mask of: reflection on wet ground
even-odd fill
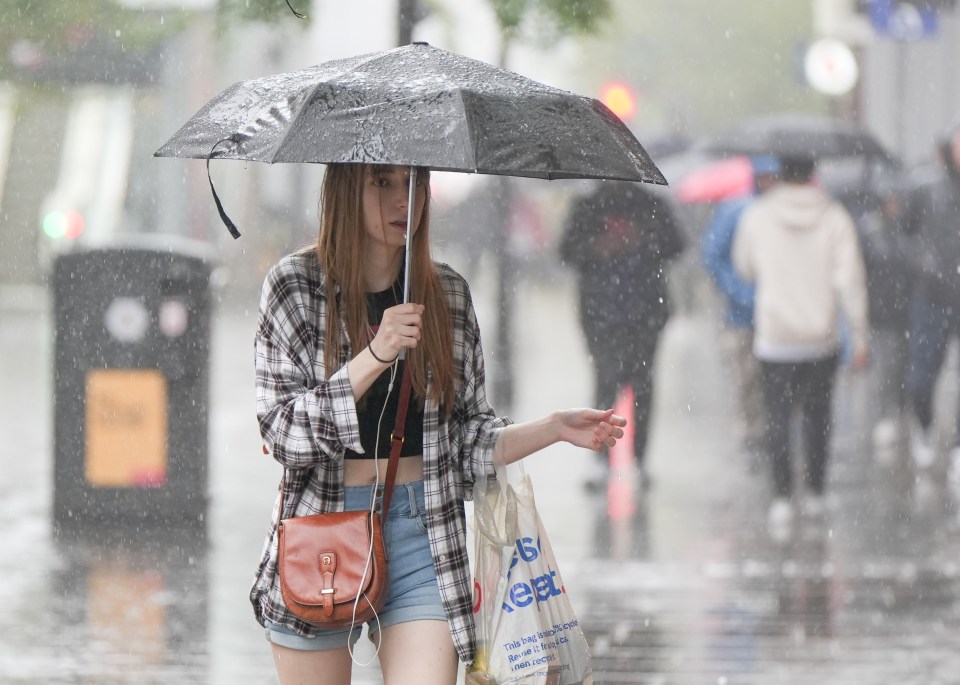
[[[651,466],[657,487],[638,493],[628,479],[612,481],[607,493],[596,498],[593,561],[579,567],[577,576],[568,581],[584,594],[579,611],[593,649],[596,682],[611,685],[633,683],[951,683],[960,681],[960,540],[956,500],[942,468],[918,474],[903,451],[880,460],[872,455],[868,440],[869,378],[845,375],[836,393],[838,424],[826,511],[820,516],[800,516],[787,539],[772,539],[766,528],[769,475],[765,468],[755,473],[731,441],[724,423],[693,418],[657,439]],[[684,397],[675,385],[665,392],[663,414]],[[693,323],[673,329],[674,343],[703,329]],[[700,439],[681,438],[687,430],[701,433]],[[708,377],[695,381],[701,385],[722,380]],[[712,409],[722,415],[731,409],[719,404]],[[689,468],[702,471],[691,479]]]
[[[8,593],[3,602],[17,620],[13,629],[5,630],[3,657],[0,661],[3,682],[87,683],[148,682],[206,682],[208,662],[206,637],[208,610],[208,569],[205,539],[184,547],[182,531],[170,534],[147,531],[126,531],[112,535],[98,530],[94,539],[79,531],[60,530],[45,544],[32,544],[18,555],[22,579],[4,587]]]

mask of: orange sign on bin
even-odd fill
[[[152,369],[98,369],[89,371],[86,378],[85,473],[87,482],[96,487],[128,488],[133,487],[156,487],[164,485],[167,480],[168,401],[166,379],[159,371]]]

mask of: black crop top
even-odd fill
[[[361,454],[349,449],[345,450],[344,459],[373,459],[378,425],[380,422],[379,457],[385,459],[389,458],[391,447],[390,436],[394,429],[399,401],[399,394],[404,366],[404,360],[398,360],[393,385],[388,397],[388,389],[393,371],[390,367],[378,377],[357,404],[360,440],[365,452]],[[412,391],[405,422],[405,436],[400,456],[418,456],[422,454],[424,408]],[[397,282],[385,291],[367,293],[367,311],[371,326],[378,326],[386,309],[402,302],[403,272]],[[381,421],[380,417],[386,400],[386,407]]]

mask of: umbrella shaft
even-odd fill
[[[411,257],[411,251],[414,228],[413,223],[414,219],[416,183],[416,166],[410,166],[410,170],[408,194],[407,228],[405,236],[405,259],[403,303],[408,303],[410,299]]]

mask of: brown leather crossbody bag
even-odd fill
[[[384,517],[389,510],[402,445],[411,384],[409,370],[405,363],[401,382],[399,402],[381,505],[377,511],[366,510],[324,513],[281,520],[278,527],[279,541],[278,569],[281,593],[285,604],[291,612],[311,625],[327,628],[342,628],[360,624],[373,618],[386,602],[388,591],[388,563],[383,536]]]

